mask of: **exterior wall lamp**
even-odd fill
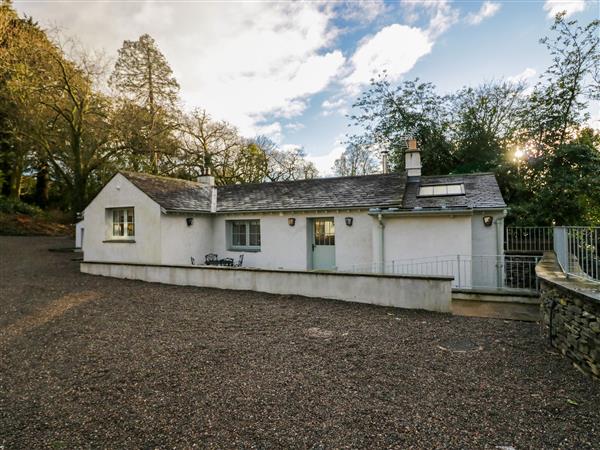
[[[295,226],[296,220],[295,218],[288,218],[288,225],[292,227]]]
[[[483,216],[483,220],[484,226],[488,227],[492,225],[493,221],[493,217],[491,216]]]
[[[193,223],[193,219],[192,217],[188,217],[187,219],[186,217],[186,222],[187,226],[191,226]]]
[[[350,227],[351,226],[353,225],[353,217],[346,217],[345,220],[346,225]]]

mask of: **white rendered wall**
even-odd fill
[[[231,257],[237,260],[240,254],[244,253],[244,266],[271,269],[304,270],[309,269],[310,259],[309,247],[310,243],[308,229],[310,223],[309,218],[326,217],[334,217],[335,233],[336,265],[357,264],[370,264],[372,260],[372,253],[371,230],[375,220],[364,211],[347,211],[341,212],[258,214],[223,215],[215,216],[213,226],[213,250],[220,257]],[[243,251],[232,251],[227,249],[226,228],[226,220],[256,220],[260,220],[261,234],[261,248],[259,252]],[[345,217],[353,217],[353,226],[346,226]],[[295,226],[288,226],[288,220],[291,216],[296,219]]]
[[[503,254],[504,236],[504,213],[496,211],[476,211],[472,217],[472,223],[473,275],[473,285],[477,287],[493,287],[502,285],[502,280],[503,274],[501,269],[499,274],[497,264],[502,261],[494,256]],[[491,226],[486,227],[483,222],[483,216],[493,216],[493,222]]]
[[[196,264],[203,264],[205,259],[205,255],[212,252],[212,231],[213,219],[210,215],[190,214],[163,214],[161,217],[161,263],[169,265],[186,265],[191,263],[191,257],[195,258]],[[188,226],[186,220],[188,218],[192,218],[192,225]]]
[[[384,259],[387,272],[403,273],[438,274],[451,274],[463,285],[469,285],[471,281],[471,268],[467,258],[472,254],[471,215],[433,216],[417,215],[419,216],[384,216]],[[464,258],[457,258],[457,254]],[[374,234],[380,233],[376,230]]]
[[[90,274],[170,284],[240,290],[249,290],[279,294],[335,299],[346,301],[443,312],[450,312],[451,296],[450,279],[428,277],[364,276],[352,274],[225,268],[207,266],[203,267],[151,266],[83,262],[80,271]]]
[[[75,248],[82,248],[84,229],[84,221],[82,220],[78,222],[77,222],[75,226]]]
[[[161,262],[161,213],[159,205],[136,187],[121,174],[117,174],[100,192],[84,211],[84,218],[83,225],[85,229],[83,248],[85,261],[135,262],[152,263],[157,264]],[[116,207],[134,207],[135,223],[135,243],[113,242],[104,242],[112,239],[111,233],[112,215],[107,209]]]
[[[471,255],[471,216],[426,216],[422,216],[402,216],[396,217],[384,216],[385,232],[384,240],[385,244],[384,254],[386,262],[397,260],[452,255]]]

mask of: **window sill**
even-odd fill
[[[133,239],[107,239],[109,240],[104,240],[103,243],[133,243],[137,242]]]
[[[261,249],[259,248],[243,248],[237,247],[233,248],[231,247],[227,249],[227,250],[231,252],[236,252],[243,253],[241,252],[256,253],[261,252]]]

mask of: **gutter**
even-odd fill
[[[372,216],[386,215],[387,216],[408,216],[419,215],[423,216],[434,215],[463,215],[467,216],[471,215],[475,212],[488,211],[499,211],[506,210],[506,207],[496,207],[492,208],[433,208],[411,209],[400,209],[392,208],[388,209],[370,208],[368,214]]]

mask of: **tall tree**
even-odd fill
[[[27,118],[28,112],[35,104],[30,93],[43,86],[47,79],[47,56],[57,52],[43,32],[31,18],[20,18],[9,2],[4,1],[0,6],[0,169],[3,181],[2,194],[16,198],[20,197],[22,173],[34,160],[34,147],[23,131],[29,126]]]
[[[387,146],[390,152],[390,161],[392,170],[404,170],[404,157],[405,139],[409,136],[415,137],[420,143],[422,152],[423,170],[425,174],[448,173],[454,166],[455,162],[449,137],[451,122],[447,98],[437,94],[432,83],[423,83],[418,80],[405,82],[394,88],[387,79],[385,73],[372,82],[371,86],[358,99],[353,106],[357,113],[350,116],[352,123],[363,130],[362,134],[351,136],[349,142],[368,148],[374,144]]]
[[[495,171],[505,160],[505,149],[514,143],[515,136],[521,125],[521,118],[525,105],[525,85],[521,83],[501,82],[489,82],[474,88],[466,86],[448,98],[452,112],[452,132],[451,139],[455,148],[454,157],[456,164],[452,171],[459,173],[465,173],[483,171]]]
[[[572,139],[583,122],[589,118],[588,105],[591,99],[600,100],[600,83],[598,83],[598,73],[600,65],[600,20],[594,20],[586,26],[581,26],[575,21],[565,21],[565,13],[557,15],[551,28],[552,34],[539,41],[547,47],[553,62],[545,72],[529,99],[529,106],[525,113],[526,125],[523,129],[522,140],[527,141],[530,147],[538,153],[550,152]]]
[[[83,57],[77,63],[56,57],[52,60],[52,68],[56,73],[56,80],[41,90],[38,99],[40,107],[35,110],[37,127],[32,130],[32,136],[44,153],[54,172],[65,186],[71,212],[75,214],[81,211],[86,203],[89,193],[90,176],[104,165],[119,152],[120,148],[113,145],[109,120],[110,110],[110,99],[95,89],[95,83],[102,74],[103,67]]]
[[[141,147],[133,150],[146,152],[149,158],[149,171],[159,174],[160,156],[173,150],[168,147],[170,143],[169,135],[176,129],[174,110],[178,99],[179,86],[165,57],[159,49],[151,36],[144,34],[136,41],[124,41],[109,82],[126,100],[146,110],[138,112],[136,119],[144,124],[141,132],[144,136],[143,142],[136,142]],[[129,107],[130,113],[135,110]]]

